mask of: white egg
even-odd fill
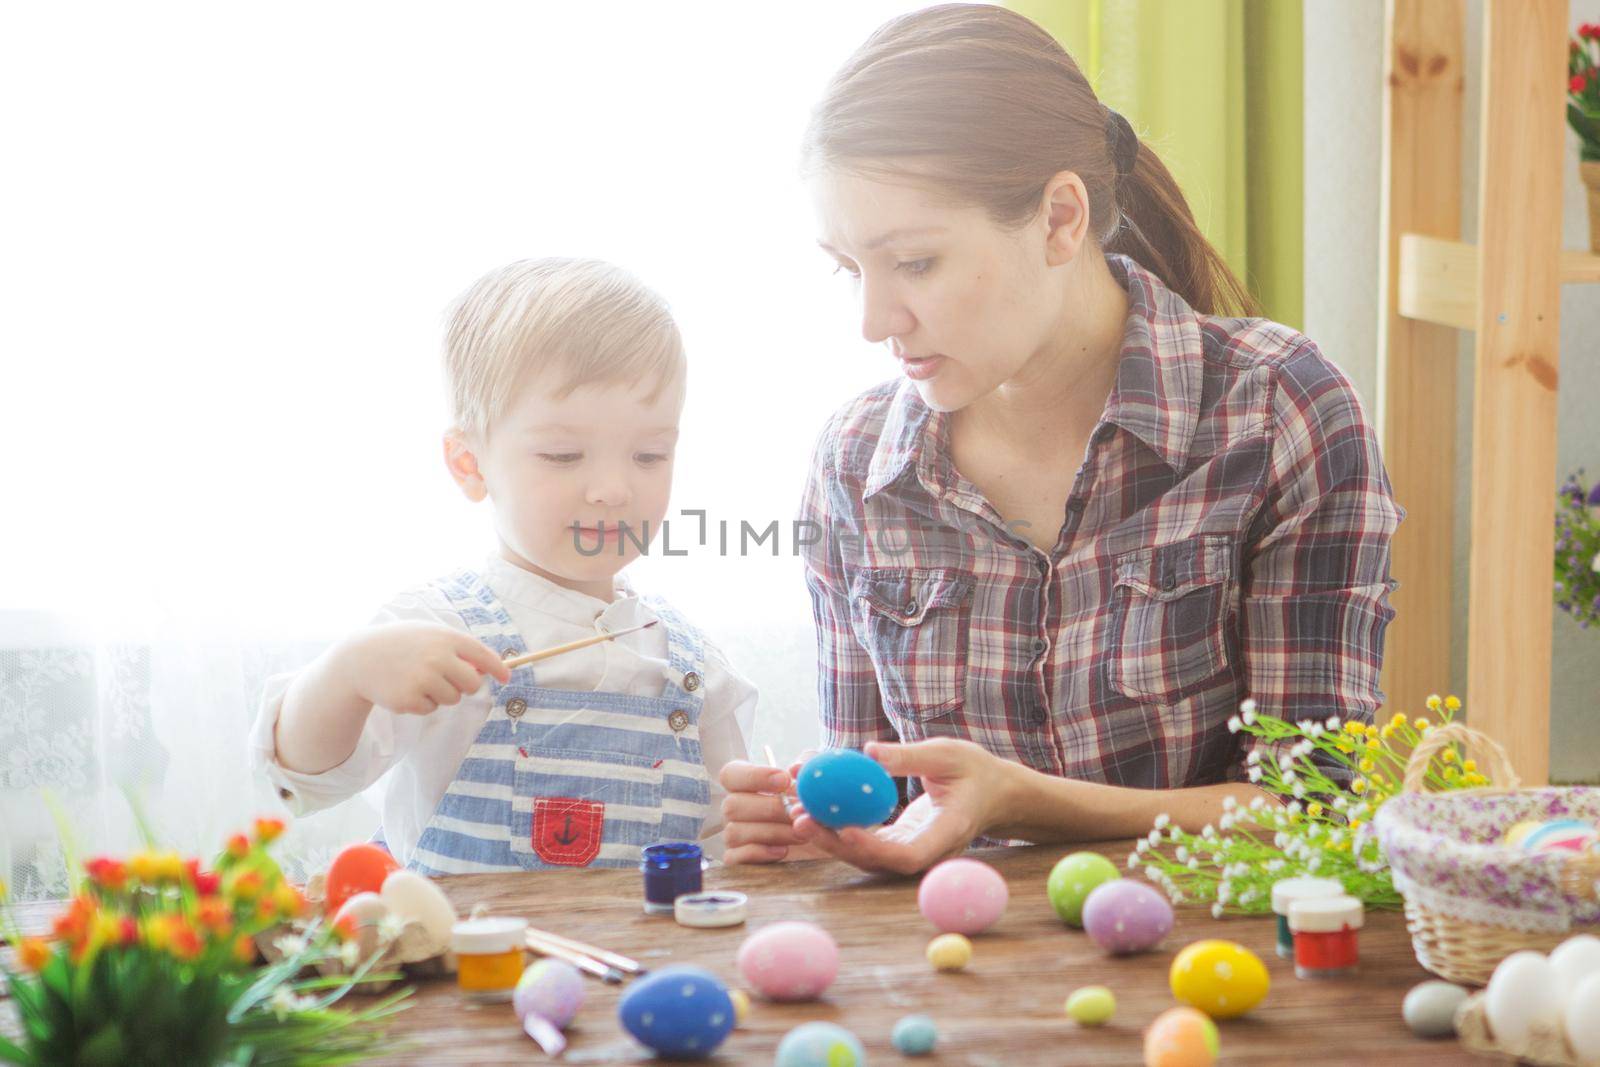
[[[397,870],[389,874],[383,883],[381,897],[395,917],[403,922],[416,920],[428,934],[429,943],[442,952],[449,945],[452,928],[456,920],[455,910],[439,887],[427,878],[407,870]]]
[[[1531,951],[1519,951],[1502,960],[1491,977],[1484,999],[1487,1020],[1497,1043],[1503,1047],[1521,1047],[1534,1027],[1556,1028],[1560,1025],[1564,1000],[1556,973],[1542,954]]]
[[[1564,1014],[1564,1026],[1568,1042],[1579,1061],[1586,1064],[1600,1064],[1600,973],[1583,979],[1569,994]]]
[[[1600,938],[1587,934],[1580,934],[1566,940],[1550,953],[1549,962],[1557,975],[1561,988],[1569,994],[1586,978],[1600,973]]]

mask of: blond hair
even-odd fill
[[[665,301],[628,272],[612,264],[592,259],[551,257],[514,262],[485,274],[459,297],[449,312],[443,357],[455,428],[483,440],[521,387],[532,378],[546,379],[559,398],[587,384],[654,381],[654,394],[684,377],[685,359],[681,335]]]
[[[1128,128],[1124,167],[1117,164],[1116,118],[1098,98],[1075,62],[1046,30],[1017,12],[984,4],[946,4],[899,16],[880,27],[835,74],[810,120],[804,143],[805,164],[882,177],[909,179],[985,209],[998,224],[1015,227],[1038,212],[1047,181],[1061,170],[1078,173],[1089,195],[1091,220],[1103,249],[1132,257],[1203,314],[1256,313],[1255,301],[1200,230],[1177,183],[1155,152]]]

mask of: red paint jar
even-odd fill
[[[1347,895],[1294,901],[1289,907],[1288,924],[1293,937],[1296,976],[1303,979],[1333,977],[1353,972],[1359,964],[1358,933],[1364,921],[1363,906],[1359,900]]]

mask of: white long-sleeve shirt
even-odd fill
[[[295,816],[315,812],[367,790],[382,817],[384,841],[402,865],[407,862],[467,751],[493,708],[490,684],[456,703],[427,715],[401,714],[375,705],[352,754],[338,766],[313,775],[294,771],[277,762],[275,731],[284,696],[296,674],[288,673],[268,679],[249,741],[253,765],[264,771]],[[617,576],[617,598],[611,604],[561,586],[497,557],[488,558],[481,573],[532,650],[600,633],[617,631],[656,619],[656,614]],[[732,670],[719,651],[707,642],[698,733],[711,787],[710,809],[701,832],[705,854],[719,859],[722,852],[721,767],[731,759],[745,759],[758,696],[756,687]],[[535,680],[542,687],[660,697],[669,673],[666,632],[658,626],[559,656],[534,666]],[[397,595],[376,614],[373,624],[401,621],[439,622],[467,633],[469,629],[441,591],[426,585]]]

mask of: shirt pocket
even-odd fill
[[[1207,680],[1228,669],[1227,620],[1234,588],[1233,543],[1225,537],[1205,535],[1170,544],[1134,550],[1115,557],[1111,636],[1113,643],[1108,661],[1108,682],[1112,689],[1127,698],[1148,704],[1171,705],[1183,700]]]
[[[973,581],[970,574],[942,569],[876,569],[857,573],[852,580],[853,624],[858,638],[871,658],[886,711],[908,718],[924,719],[948,713],[964,704]]]
[[[662,762],[622,752],[563,748],[541,748],[530,745],[516,751],[511,849],[526,866],[606,866],[637,861],[637,849],[658,839],[662,820],[663,778]]]

